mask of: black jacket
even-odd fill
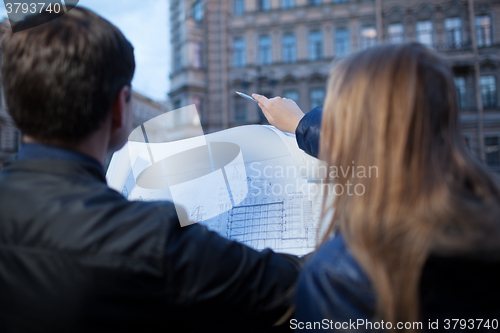
[[[0,174],[0,332],[102,332],[203,331],[209,329],[220,331],[233,328],[237,331],[270,326],[289,309],[299,268],[295,257],[277,254],[269,250],[259,252],[239,243],[225,239],[197,224],[181,228],[172,202],[129,202],[121,195],[107,186],[102,170],[91,164],[58,160],[19,160],[7,165]]]

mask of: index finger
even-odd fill
[[[267,108],[272,103],[267,97],[257,94],[252,94],[252,97],[265,107]]]
[[[283,99],[284,103],[288,105],[290,107],[294,107],[292,106],[296,105],[295,101],[291,99]]]

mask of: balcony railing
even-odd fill
[[[467,52],[472,51],[472,44],[470,40],[465,40],[467,41],[453,42],[448,42],[434,45],[434,49],[439,52]]]

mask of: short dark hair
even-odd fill
[[[4,92],[9,113],[22,132],[42,142],[63,142],[70,145],[79,143],[96,130],[110,112],[115,98],[122,87],[131,84],[135,69],[133,47],[116,26],[91,11],[78,6],[63,15],[33,28],[22,30],[22,25],[33,26],[35,21],[47,21],[55,14],[44,13],[31,16],[18,23],[19,32],[7,31],[2,42],[2,60],[1,69]]]

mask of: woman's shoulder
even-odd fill
[[[349,251],[342,236],[338,235],[323,244],[309,259],[300,275],[298,282],[296,320],[313,321],[334,320],[332,321],[346,321],[364,318],[369,318],[373,316],[375,307],[375,296],[368,278]]]
[[[355,260],[346,244],[342,235],[338,234],[323,244],[311,257],[307,262],[306,267],[310,273],[320,273],[325,274],[335,279],[337,278],[348,279],[357,284],[369,287],[369,280]]]

